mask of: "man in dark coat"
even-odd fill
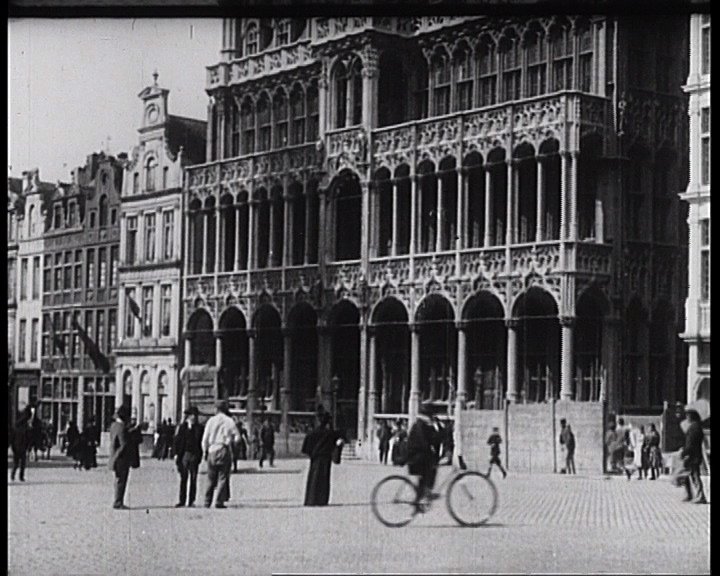
[[[331,417],[329,412],[318,412],[318,426],[305,437],[302,447],[302,452],[310,457],[310,467],[307,479],[304,506],[324,506],[328,504],[330,492],[330,474],[332,462],[332,456],[336,446],[342,446],[341,434],[331,428]]]
[[[261,443],[262,447],[259,462],[259,467],[262,467],[265,457],[269,459],[270,466],[274,468],[274,461],[275,453],[274,448],[275,434],[274,429],[268,418],[266,418],[263,423],[260,434]]]
[[[108,468],[115,473],[115,492],[113,509],[127,509],[123,501],[130,468],[130,440],[126,423],[129,416],[129,409],[124,404],[115,411],[114,420],[110,427],[110,455],[108,461]]]
[[[13,455],[13,467],[10,479],[14,481],[16,473],[19,467],[19,477],[20,481],[24,482],[28,448],[31,442],[31,431],[28,421],[27,413],[19,415],[12,432],[11,444]]]
[[[493,427],[492,433],[488,439],[487,444],[491,446],[491,456],[487,475],[490,476],[493,464],[494,465],[498,466],[503,474],[503,478],[507,477],[507,473],[503,467],[500,458],[500,445],[502,442],[498,427]]]
[[[187,501],[188,506],[193,507],[196,495],[198,469],[203,456],[202,445],[203,427],[198,421],[199,412],[197,407],[193,406],[185,410],[186,419],[179,427],[174,440],[174,451],[177,469],[181,476],[179,498],[176,507],[184,507]],[[190,481],[189,495],[187,489],[188,477]]]
[[[686,491],[686,496],[685,501],[690,501],[700,504],[707,504],[701,479],[700,470],[703,458],[703,449],[704,433],[702,429],[700,416],[696,410],[688,410],[686,413],[686,418],[689,423],[686,433],[685,444],[681,452],[684,467],[689,473],[682,478],[682,484],[684,484]],[[693,488],[695,492],[695,496],[693,499]]]
[[[442,438],[431,418],[429,407],[421,404],[418,416],[408,434],[408,457],[407,461],[409,474],[419,476],[418,482],[417,497],[417,502],[426,497],[431,498],[435,496],[432,492],[435,482],[439,456],[439,450]]]
[[[380,463],[387,464],[388,453],[389,451],[389,446],[391,435],[391,431],[386,421],[384,419],[381,424],[380,428],[378,432],[379,448],[379,453]]]

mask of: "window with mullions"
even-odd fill
[[[163,212],[163,258],[170,261],[173,257],[174,224],[174,210],[167,210]]]
[[[702,301],[709,301],[710,297],[710,219],[702,219],[700,222],[700,242],[701,254],[700,289]]]
[[[239,105],[233,101],[231,108],[231,157],[238,156],[240,153],[240,112]]]
[[[72,290],[72,259],[73,255],[72,252],[64,252],[64,263],[63,286],[63,290]]]
[[[478,95],[480,107],[492,105],[496,103],[497,70],[497,54],[494,44],[487,42],[483,42],[478,49]]]
[[[270,149],[271,141],[271,121],[270,102],[266,93],[263,93],[258,101],[257,112],[259,134],[258,145],[258,151],[266,151]]]
[[[318,138],[319,130],[319,101],[317,84],[313,83],[308,89],[307,94],[307,141],[312,142]]]
[[[105,312],[101,310],[97,312],[96,338],[95,342],[98,347],[101,351],[105,350]]]
[[[455,110],[459,111],[472,109],[473,105],[473,87],[474,82],[473,75],[472,56],[471,51],[463,47],[457,50],[454,55],[453,62],[455,74],[456,91],[455,104]]]
[[[701,185],[710,185],[710,161],[711,149],[710,126],[710,107],[703,107],[701,111],[700,127],[701,131],[701,160],[700,167]]]
[[[117,333],[117,311],[110,309],[108,315],[108,339],[107,352],[111,353],[113,349],[116,345]]]
[[[143,303],[142,314],[143,336],[148,337],[152,336],[153,328],[152,315],[153,317],[153,287],[143,287],[142,295]]]
[[[290,97],[290,107],[292,120],[291,139],[291,144],[302,144],[305,140],[305,110],[304,93],[301,86],[295,85]]]
[[[137,216],[128,216],[126,223],[126,257],[125,259],[127,264],[134,264],[137,257]]]
[[[591,92],[593,83],[593,36],[591,28],[588,26],[579,31],[579,68],[578,89],[584,92]]]
[[[339,63],[335,66],[334,75],[335,109],[335,128],[342,128],[346,126],[347,112],[347,79],[348,73],[343,63]]]
[[[161,288],[161,319],[160,317],[161,324],[160,328],[161,332],[161,336],[166,337],[170,336],[172,307],[172,287],[169,285],[163,285]]]
[[[275,95],[273,102],[274,139],[273,144],[275,149],[287,146],[288,142],[288,111],[287,98],[284,91],[280,90]]]
[[[701,23],[701,75],[709,75],[711,72],[711,19],[709,15],[703,15]]]
[[[572,89],[573,79],[573,34],[569,28],[562,28],[555,31],[551,37],[552,73],[552,90],[556,91]]]
[[[86,257],[86,288],[91,289],[95,287],[95,253],[94,249],[88,249]]]
[[[44,314],[43,317],[42,332],[41,357],[48,357],[50,354],[50,333],[51,319],[49,314]]]
[[[246,99],[242,104],[240,114],[241,118],[242,144],[242,154],[249,154],[254,152],[255,148],[255,120],[253,103],[250,99]]]
[[[451,73],[447,55],[442,53],[434,54],[431,64],[431,73],[433,81],[433,115],[438,116],[446,114],[450,112],[450,103]]]
[[[119,246],[112,246],[110,250],[110,264],[109,268],[110,276],[109,282],[110,286],[114,286],[117,284],[118,276],[118,262]]]
[[[156,159],[152,157],[147,160],[146,167],[146,191],[150,192],[155,190],[156,184],[157,163]]]
[[[258,41],[259,37],[257,25],[254,23],[252,23],[247,26],[245,37],[245,54],[249,56],[257,53],[258,49]]]
[[[76,250],[74,257],[74,274],[73,289],[78,290],[82,288],[82,267],[83,257],[82,250]]]
[[[519,39],[505,39],[504,44],[501,48],[502,73],[503,83],[503,100],[508,101],[519,100],[521,95],[522,58]]]
[[[276,46],[282,46],[290,43],[291,21],[287,19],[284,19],[277,22],[276,27],[275,40]]]
[[[144,239],[145,243],[145,262],[151,262],[155,260],[155,249],[156,239],[155,235],[156,223],[156,216],[153,212],[145,215],[144,229],[145,235]]]
[[[107,285],[107,249],[103,247],[99,248],[98,255],[98,265],[99,271],[98,284],[98,288],[105,288]]]
[[[58,292],[62,291],[62,256],[60,253],[56,253],[54,260],[54,291]]]
[[[527,60],[527,73],[526,90],[528,98],[546,93],[547,89],[546,75],[547,67],[547,44],[543,35],[535,33],[529,37],[526,44]]]

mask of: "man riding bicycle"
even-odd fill
[[[437,420],[432,418],[432,413],[429,405],[421,404],[419,408],[419,413],[415,422],[410,429],[408,436],[408,457],[407,461],[409,474],[419,476],[417,487],[417,494],[415,503],[419,504],[423,499],[433,499],[438,497],[432,492],[435,482],[442,438],[442,428]]]

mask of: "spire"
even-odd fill
[[[159,74],[156,68],[151,76],[153,76],[154,86],[158,86],[158,82],[157,82],[159,75]]]

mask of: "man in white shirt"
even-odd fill
[[[227,400],[220,400],[216,406],[216,414],[207,421],[202,438],[202,447],[208,466],[208,486],[205,497],[205,507],[211,506],[216,486],[218,491],[215,508],[225,508],[225,502],[228,498],[229,492],[229,478],[232,461],[232,444],[240,441],[240,436],[234,421],[228,414],[229,409]]]

